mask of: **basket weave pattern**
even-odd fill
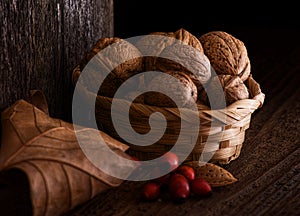
[[[194,145],[193,149],[185,161],[196,161],[203,160],[210,157],[209,161],[221,164],[227,164],[239,156],[245,137],[245,132],[249,127],[252,113],[263,105],[265,96],[262,92],[259,85],[250,74],[249,78],[245,82],[250,94],[250,98],[237,101],[223,109],[212,110],[205,106],[200,104],[198,106],[198,111],[186,109],[185,107],[183,116],[178,108],[170,108],[151,106],[140,103],[131,103],[125,99],[111,98],[97,95],[95,105],[95,114],[97,123],[100,129],[117,139],[128,144],[130,147],[128,153],[143,160],[153,159],[160,156],[167,151],[171,149],[178,139],[178,134],[183,132],[184,136],[181,140],[182,144],[187,145]],[[167,121],[167,127],[164,134],[156,143],[146,146],[134,145],[123,140],[116,131],[111,119],[111,106],[113,100],[119,110],[114,110],[115,119],[118,119],[118,126],[124,129],[125,134],[127,128],[132,127],[138,133],[144,134],[156,128],[150,128],[149,122],[149,117],[152,113],[157,112],[162,113]],[[191,135],[194,131],[192,130],[195,118],[199,119],[200,124],[197,139],[193,139]],[[127,116],[123,116],[125,111],[121,109],[129,104],[130,106],[130,126],[126,121]],[[76,81],[80,74],[80,70],[77,66],[73,72],[73,77]],[[186,124],[191,126],[188,128],[181,128],[183,120]],[[143,143],[144,139],[139,141]]]

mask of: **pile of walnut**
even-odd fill
[[[134,42],[130,42],[116,37],[99,39],[90,52],[85,57],[79,66],[81,70],[88,64],[94,65],[88,69],[97,71],[96,76],[94,72],[84,80],[87,84],[87,88],[97,88],[95,80],[100,77],[106,77],[103,84],[99,89],[98,94],[103,96],[114,97],[117,90],[124,82],[126,91],[118,96],[144,104],[163,107],[190,107],[193,103],[202,104],[209,108],[224,108],[238,100],[247,99],[250,95],[247,87],[245,83],[250,74],[250,62],[246,48],[243,42],[227,32],[221,31],[213,31],[197,37],[184,29],[180,29],[174,32],[154,32],[143,36]],[[122,46],[107,50],[103,49],[116,42]],[[134,76],[141,74],[139,79],[126,80]],[[150,71],[156,71],[163,72],[154,76]],[[105,73],[98,72],[105,70],[110,73],[107,77]],[[123,62],[117,66],[113,64],[115,62]],[[168,97],[162,93],[168,91]],[[147,92],[143,94],[138,94],[142,91]],[[169,79],[171,75],[176,79]],[[89,61],[94,57],[93,62]]]

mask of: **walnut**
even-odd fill
[[[205,55],[209,58],[211,64],[217,75],[222,74],[237,75],[244,81],[249,77],[250,71],[250,61],[248,55],[247,50],[243,42],[232,35],[226,32],[222,31],[211,31],[199,37],[199,39],[203,47]]]
[[[125,40],[121,39],[117,37],[113,37],[109,38],[100,38],[92,48],[85,56],[80,63],[80,68],[82,72],[85,68],[88,73],[84,76],[83,82],[87,89],[93,92],[99,90],[97,93],[104,96],[113,97],[116,91],[127,79],[136,74],[143,71],[144,67],[143,62],[140,51],[132,44]],[[126,90],[130,91],[136,86],[135,83],[127,82],[126,85]],[[104,79],[101,86],[101,87],[97,85],[101,84],[98,79]]]
[[[182,28],[181,28],[174,32],[154,32],[144,36],[135,43],[134,43],[138,48],[144,56],[145,71],[162,71],[173,70],[181,67],[178,66],[174,67],[174,62],[170,61],[163,61],[165,65],[161,65],[160,57],[167,57],[163,53],[165,49],[169,50],[165,52],[169,52],[171,50],[175,51],[172,55],[177,61],[180,60],[180,61],[175,64],[191,65],[192,68],[193,69],[200,69],[195,67],[202,58],[201,56],[199,57],[200,54],[194,54],[190,57],[189,62],[182,62],[186,60],[189,54],[187,52],[191,52],[195,53],[197,51],[203,54],[203,48],[199,39],[188,31]],[[193,79],[199,87],[200,82],[204,83],[208,80],[196,76],[200,75],[199,73],[193,77]],[[175,49],[178,49],[178,46],[181,50],[180,46],[184,46],[186,50],[185,54],[178,53]],[[147,80],[145,81],[148,83],[151,81],[152,77],[150,76],[146,76]],[[195,64],[190,64],[195,56]],[[182,55],[186,55],[184,58],[185,60],[181,60]],[[203,76],[203,70],[201,70],[201,76]],[[210,77],[210,71],[206,76]],[[205,65],[208,60],[209,59],[205,59]],[[168,69],[168,64],[171,66]],[[156,36],[162,36],[160,37],[154,37]],[[168,55],[170,58],[170,52]],[[173,56],[177,54],[179,56]]]
[[[249,98],[249,93],[248,89],[242,80],[239,76],[227,75],[221,74],[223,75],[219,75],[212,77],[209,83],[207,83],[206,87],[202,89],[198,96],[199,96],[199,100],[204,102],[207,105],[215,109],[215,108],[219,109],[220,108],[226,108],[223,106],[228,106],[236,101]],[[225,97],[225,102],[224,100]]]
[[[201,43],[198,38],[194,35],[190,33],[190,32],[183,28],[181,28],[174,32],[174,37],[178,40],[182,41],[184,45],[185,44],[188,45],[194,48],[203,53],[204,51]]]
[[[137,40],[134,44],[140,51],[144,56],[157,56],[162,52],[165,47],[169,46],[175,42],[175,37],[173,32],[153,32],[147,35],[141,36],[141,38],[137,38]],[[148,66],[147,64],[146,67]]]
[[[188,45],[200,51],[201,52],[203,52],[203,48],[201,43],[198,38],[186,30],[182,28],[174,32],[152,32],[147,35],[142,36],[134,43],[133,44],[140,50],[143,55],[148,56],[157,56],[162,52],[164,48],[180,41],[184,44]],[[149,70],[153,70],[153,69],[152,65],[146,65],[146,69],[147,71],[149,67]],[[155,36],[159,36],[160,37],[155,37]]]
[[[154,77],[151,81],[147,87],[148,92],[144,94],[144,100],[145,104],[157,106],[162,107],[189,107],[197,101],[198,94],[196,85],[193,82],[185,73],[177,71],[167,71]],[[165,74],[172,75],[175,79],[169,79],[171,78]],[[169,97],[162,93],[164,92],[168,93]],[[177,105],[174,103],[177,102]]]
[[[143,55],[144,64],[145,68],[145,71],[155,71],[157,70],[155,66],[157,57],[162,51],[165,47],[169,46],[174,43],[176,39],[173,32],[153,32],[147,35],[141,36],[134,44],[140,51]]]
[[[208,58],[203,53],[187,45],[177,43],[172,45],[165,48],[160,55],[160,58],[157,59],[157,69],[164,72],[169,70],[186,72],[185,73],[190,76],[190,77],[197,87],[198,89],[202,88],[203,84],[207,83],[211,76],[211,71],[210,62]]]

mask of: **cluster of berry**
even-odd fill
[[[196,176],[195,169],[191,166],[184,164],[179,164],[177,155],[171,152],[169,152],[163,155],[163,162],[168,164],[171,167],[172,171],[166,174],[161,176],[154,179],[148,180],[143,186],[142,192],[142,196],[145,200],[149,201],[153,201],[157,200],[161,197],[163,193],[168,193],[174,202],[179,203],[184,202],[187,198],[192,196],[203,197],[209,197],[212,193],[212,187],[204,178]]]

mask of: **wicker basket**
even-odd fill
[[[245,132],[249,127],[252,113],[263,105],[265,96],[262,92],[258,83],[253,78],[251,74],[245,83],[249,90],[251,98],[237,101],[225,108],[227,109],[212,110],[205,106],[200,104],[198,106],[198,111],[185,109],[184,116],[180,116],[180,110],[176,108],[166,108],[146,105],[141,103],[132,103],[130,106],[130,126],[126,121],[122,107],[126,107],[130,102],[124,99],[120,99],[114,98],[114,102],[121,111],[114,111],[114,115],[118,121],[118,125],[124,128],[132,127],[135,131],[142,134],[147,132],[151,129],[148,123],[150,114],[157,112],[162,113],[165,117],[167,121],[167,128],[163,136],[157,142],[152,145],[146,146],[132,145],[121,138],[115,129],[110,116],[111,112],[112,98],[101,96],[96,96],[95,111],[96,120],[99,128],[116,139],[126,143],[130,146],[128,153],[143,160],[153,159],[160,156],[172,148],[177,139],[181,129],[182,121],[193,126],[193,118],[199,118],[200,122],[198,137],[195,141],[189,135],[188,130],[184,133],[187,136],[181,141],[187,144],[196,143],[192,151],[186,159],[186,162],[203,160],[203,158],[210,158],[209,162],[223,164],[227,164],[239,156],[245,136]],[[78,65],[73,72],[74,84],[80,74]]]

